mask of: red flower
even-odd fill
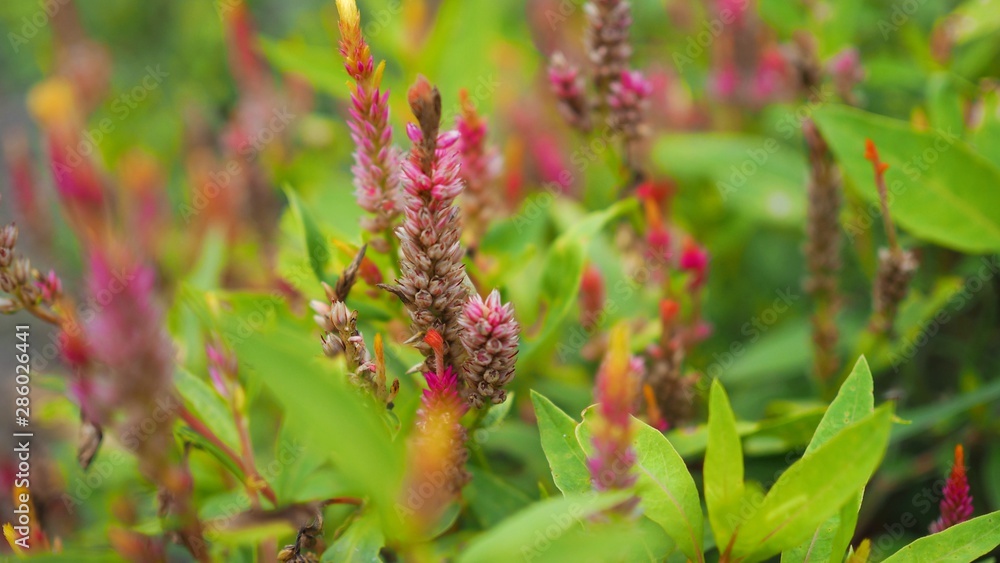
[[[940,504],[941,515],[936,521],[932,523],[929,529],[931,533],[937,533],[969,519],[973,512],[972,499],[964,465],[963,447],[960,443],[955,449],[955,460],[949,477],[943,491],[943,498]]]

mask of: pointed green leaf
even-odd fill
[[[702,562],[703,515],[696,485],[684,461],[661,432],[634,418],[633,423],[637,429],[634,444],[638,477],[636,488],[645,515],[661,526],[676,543],[679,550],[694,561]]]
[[[385,545],[385,539],[381,530],[379,520],[376,513],[369,511],[365,511],[360,516],[356,517],[344,531],[322,555],[322,562],[351,563],[379,563],[383,560],[379,556],[380,549]]]
[[[969,253],[986,253],[1000,250],[1000,169],[970,149],[959,137],[962,131],[917,132],[908,123],[842,106],[830,105],[817,109],[814,117],[837,160],[862,196],[877,206],[878,198],[871,163],[864,158],[865,138],[874,140],[885,163],[889,164],[885,179],[890,193],[893,219],[910,234],[930,242]]]
[[[735,512],[739,507],[744,494],[744,472],[742,447],[736,425],[735,417],[725,391],[720,382],[716,378],[711,385],[708,427],[708,440],[704,465],[704,488],[710,523],[718,546],[723,550],[729,543],[736,526]]]
[[[969,563],[1000,545],[1000,510],[954,526],[938,533],[916,540],[888,558],[882,563]]]
[[[610,493],[583,493],[551,498],[534,504],[472,540],[466,547],[458,559],[459,563],[514,561],[590,561],[631,560],[628,555],[646,551],[640,530],[634,523],[603,524],[589,520],[590,516],[619,504],[630,495],[626,492]]]
[[[821,420],[804,454],[808,456],[842,430],[869,415],[874,409],[873,378],[866,360],[863,355],[858,360],[850,375],[846,378],[838,393]],[[840,512],[832,516],[814,530],[809,539],[793,549],[782,552],[781,563],[816,562],[828,560],[832,563],[842,561],[853,533],[863,494],[863,489],[844,505]]]
[[[312,217],[307,211],[296,193],[289,186],[285,186],[284,191],[289,202],[290,209],[296,221],[300,226],[311,268],[318,281],[324,281],[325,270],[331,255],[324,236]]]
[[[586,464],[586,457],[576,437],[575,431],[577,423],[549,400],[533,390],[531,396],[538,424],[542,448],[549,463],[556,486],[565,494],[585,492],[591,490],[590,474]]]
[[[767,494],[754,514],[737,532],[733,555],[746,558],[747,562],[763,560],[807,540],[822,523],[835,513],[864,486],[878,465],[887,446],[892,417],[891,405],[884,405],[863,420],[844,429],[808,455],[803,457],[785,471]]]

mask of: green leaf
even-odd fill
[[[877,205],[878,199],[871,163],[864,158],[865,139],[870,138],[875,142],[884,161],[891,166],[885,174],[890,195],[893,219],[909,233],[923,240],[968,253],[986,253],[1000,250],[1000,169],[973,152],[958,137],[959,131],[915,132],[907,123],[841,106],[830,105],[819,108],[813,116],[841,166],[864,198]]]
[[[238,294],[222,298],[230,314],[222,319],[223,335],[233,346],[250,381],[266,386],[278,399],[291,430],[310,450],[320,453],[335,465],[359,496],[369,496],[382,515],[384,526],[399,524],[394,507],[404,466],[402,444],[394,441],[382,417],[382,410],[348,382],[345,373],[336,373],[331,362],[315,349],[317,345],[306,319],[298,320],[291,316],[284,305],[277,305],[272,296]],[[247,319],[256,319],[249,325]]]
[[[872,413],[874,409],[873,378],[866,360],[862,355],[858,360],[853,370],[843,383],[838,393],[821,420],[805,452],[806,456],[810,455],[844,429]],[[815,529],[808,540],[793,549],[784,551],[781,557],[782,563],[819,561],[828,560],[832,563],[842,561],[854,531],[863,495],[863,488],[841,508],[839,513],[832,516]]]
[[[549,463],[555,484],[565,495],[585,492],[591,490],[590,474],[586,464],[586,456],[576,437],[575,431],[577,423],[548,399],[535,391],[530,391],[538,424],[542,448]]]
[[[971,562],[995,548],[1000,542],[1000,510],[954,526],[940,532],[916,540],[888,558],[882,563],[934,563],[938,562],[957,563],[966,563]]]
[[[736,425],[735,417],[724,389],[716,378],[711,384],[708,429],[708,439],[704,465],[704,480],[705,496],[711,527],[720,550],[724,550],[729,543],[736,526],[736,512],[744,495],[744,471],[742,447]]]
[[[469,470],[473,477],[470,483],[463,491],[463,497],[467,502],[469,507],[484,528],[491,528],[510,516],[531,504],[531,500],[519,490],[514,488],[501,478],[477,466],[470,466]]]
[[[381,530],[377,514],[370,511],[365,511],[353,520],[343,533],[322,555],[322,562],[351,563],[379,563],[383,560],[379,557],[379,551],[385,544],[385,539]]]
[[[634,444],[638,477],[636,488],[645,515],[662,527],[685,555],[698,562],[704,561],[701,547],[703,535],[703,515],[696,485],[684,461],[661,432],[634,418],[633,423],[637,429]]]
[[[511,561],[566,561],[579,560],[596,561],[629,560],[627,556],[630,550],[645,549],[637,528],[632,522],[615,525],[601,524],[587,521],[590,516],[615,506],[629,497],[629,492],[572,494],[535,503],[472,540],[458,559],[459,563]]]
[[[175,386],[186,404],[195,416],[203,422],[228,446],[235,450],[239,449],[239,438],[233,417],[230,410],[219,395],[205,382],[183,368],[177,368],[174,375]]]
[[[808,455],[797,461],[782,474],[760,504],[755,514],[738,530],[733,552],[735,557],[745,557],[748,562],[766,559],[807,540],[818,526],[838,511],[868,481],[881,459],[887,446],[892,417],[891,405],[885,405],[861,421],[846,428]]]
[[[482,430],[488,430],[495,427],[501,423],[511,410],[515,400],[515,394],[511,391],[504,402],[498,405],[490,406],[479,427]]]
[[[325,271],[331,255],[324,236],[312,217],[305,209],[301,201],[293,190],[286,184],[284,191],[289,202],[289,207],[296,221],[301,228],[311,268],[318,281],[324,281]]]

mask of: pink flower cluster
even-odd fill
[[[518,347],[519,325],[515,320],[512,305],[502,303],[499,291],[493,290],[484,300],[476,294],[465,305],[460,321],[462,329],[461,340],[469,356],[466,362],[464,371],[470,402],[477,407],[490,403],[495,404],[502,403],[507,395],[503,388],[513,377]]]

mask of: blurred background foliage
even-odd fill
[[[871,119],[791,99],[758,104],[732,104],[712,94],[712,40],[699,44],[713,17],[708,5],[690,0],[638,0],[633,3],[635,63],[658,81],[651,108],[654,131],[649,148],[653,177],[670,182],[675,193],[669,216],[709,250],[712,264],[702,314],[713,330],[685,362],[690,370],[723,380],[744,428],[749,477],[767,484],[807,445],[828,398],[812,377],[808,297],[802,288],[807,160],[799,126],[804,116],[816,117],[844,166],[845,196],[841,225],[868,225],[845,237],[841,325],[844,369],[864,350],[874,371],[877,397],[895,399],[902,424],[895,426],[887,458],[865,498],[857,537],[890,537],[896,547],[920,536],[936,512],[915,500],[947,471],[954,443],[965,443],[977,513],[1000,509],[1000,353],[997,268],[981,268],[1000,248],[989,236],[951,237],[940,203],[930,198],[899,217],[905,245],[919,249],[921,266],[897,323],[898,341],[873,345],[864,339],[877,248],[884,243],[879,215],[871,215],[873,185],[867,169],[846,162],[861,157]],[[467,88],[506,159],[501,184],[511,217],[494,224],[479,249],[495,261],[477,273],[485,286],[501,286],[526,329],[509,417],[488,430],[482,445],[496,479],[479,468],[466,497],[479,524],[488,527],[553,487],[533,423],[528,390],[536,389],[574,415],[589,405],[596,362],[585,344],[595,337],[575,320],[575,295],[584,263],[549,251],[567,230],[602,273],[611,303],[599,325],[651,315],[658,297],[634,282],[634,265],[622,261],[613,226],[573,232],[587,212],[602,211],[621,199],[618,162],[571,132],[559,118],[544,74],[548,55],[557,48],[579,57],[583,14],[576,0],[484,1],[374,0],[358,2],[375,58],[387,60],[385,75],[397,136],[410,115],[402,94],[420,72],[441,89],[446,124],[455,119],[459,89]],[[193,120],[217,133],[238,106],[240,92],[226,57],[225,14],[236,3],[102,0],[76,3],[82,27],[112,55],[109,94],[88,118],[91,126],[109,118],[115,127],[97,144],[103,168],[113,174],[127,153],[139,146],[158,162],[175,219],[158,265],[171,304],[169,320],[183,360],[178,388],[206,420],[221,407],[204,380],[203,338],[207,328],[232,332],[255,311],[276,309],[261,330],[235,347],[248,371],[272,373],[248,378],[253,438],[261,468],[291,448],[297,452],[271,480],[281,499],[304,502],[352,489],[314,447],[371,449],[370,437],[318,400],[301,374],[320,370],[318,341],[301,301],[286,307],[262,293],[255,240],[225,245],[218,236],[184,240],[183,208],[196,188],[184,167]],[[760,43],[788,42],[799,29],[816,35],[824,59],[852,46],[858,48],[866,75],[856,90],[859,108],[911,124],[914,130],[949,130],[961,140],[963,158],[984,162],[979,179],[1000,179],[1000,124],[995,77],[1000,75],[1000,4],[994,1],[851,0],[822,2],[759,0]],[[248,5],[259,34],[253,39],[284,95],[294,96],[296,81],[311,90],[280,146],[268,146],[261,157],[282,207],[276,270],[306,297],[322,295],[308,258],[316,249],[305,231],[317,229],[328,256],[319,276],[332,281],[363,240],[349,170],[352,147],[345,121],[348,87],[336,46],[336,12],[332,1],[249,0]],[[35,380],[48,394],[40,415],[53,438],[44,443],[52,463],[51,488],[88,498],[69,515],[64,533],[66,545],[106,545],[107,529],[122,521],[151,532],[157,525],[150,491],[137,477],[133,458],[104,452],[87,475],[74,463],[76,412],[59,377]],[[24,105],[27,91],[54,69],[52,27],[30,23],[42,8],[37,1],[0,3],[0,36],[26,39],[0,49],[0,131],[24,129],[36,148],[39,142]],[[224,515],[244,494],[206,453],[191,456],[203,518]],[[403,332],[395,306],[368,286],[357,302],[364,334]],[[420,382],[402,373],[420,356],[389,338],[390,365],[403,384],[396,410],[402,428],[412,421]],[[79,285],[80,250],[70,231],[55,219],[55,241],[44,256],[72,288]],[[967,161],[957,157],[911,182],[917,191],[932,182],[956,186],[969,182]],[[667,433],[679,451],[697,469],[704,446],[703,428],[696,424]],[[152,67],[162,68],[167,78],[125,113],[119,104]],[[230,560],[249,560],[248,543],[272,532],[257,529],[224,537],[234,548]],[[897,159],[889,126],[879,146],[904,182],[905,151]],[[323,429],[302,447],[293,419]],[[59,213],[45,169],[37,167],[51,215]],[[393,481],[399,468],[369,467],[371,480]],[[982,195],[983,214],[1000,230],[993,196]],[[335,530],[351,510],[329,508],[328,530]],[[891,526],[910,511],[918,524],[897,534]],[[753,170],[731,194],[724,189],[744,165]],[[614,208],[627,222],[640,220],[636,206]],[[996,183],[968,187],[985,194],[1000,190]],[[783,295],[792,297],[780,314],[773,304]],[[755,161],[770,139],[777,148]],[[569,170],[572,181],[559,183],[560,171]],[[28,246],[45,246],[27,232]],[[303,411],[282,423],[286,411]]]

